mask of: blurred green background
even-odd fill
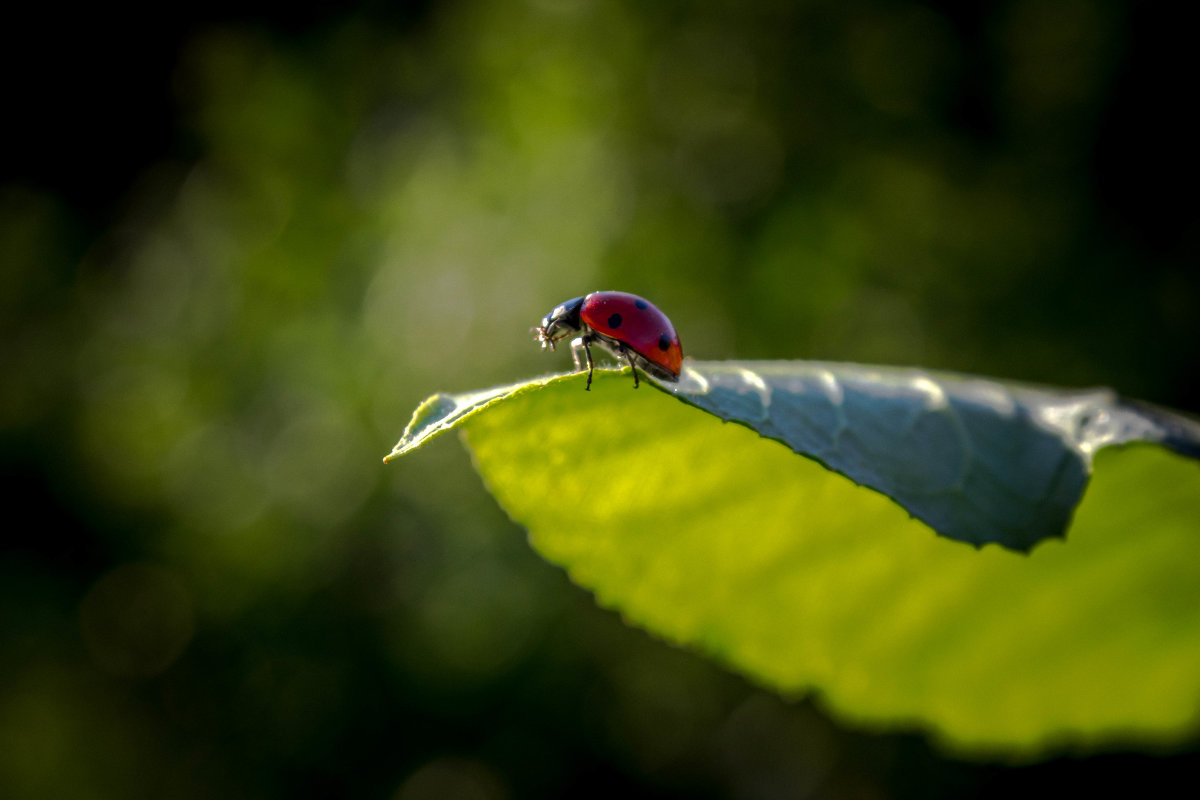
[[[811,358],[922,365],[1067,385],[1101,385],[1186,410],[1200,410],[1200,274],[1193,42],[1182,21],[1137,3],[1012,0],[979,4],[888,2],[630,3],[468,0],[417,4],[183,4],[155,19],[111,9],[24,8],[2,34],[9,98],[0,203],[0,461],[7,521],[0,559],[0,797],[262,797],[497,798],[619,796],[771,798],[1005,796],[1066,781],[1075,790],[1149,787],[1200,767],[1197,741],[1156,757],[1123,752],[1016,767],[959,762],[931,749],[919,733],[862,731],[829,718],[813,698],[785,701],[625,625],[538,557],[482,489],[463,450],[449,438],[385,468],[380,463],[420,399],[567,369],[569,356],[539,352],[527,330],[559,301],[601,288],[647,295],[674,319],[688,355],[698,358]]]

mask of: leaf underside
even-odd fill
[[[1164,411],[1131,407],[1105,391],[1063,393],[963,377],[842,365],[793,364],[692,365],[678,385],[632,392],[626,374],[598,371],[592,393],[583,393],[581,376],[559,376],[456,398],[435,397],[423,404],[393,455],[407,452],[452,426],[462,424],[482,477],[509,516],[527,528],[536,549],[629,620],[673,642],[688,644],[784,694],[816,690],[836,712],[869,725],[924,727],[961,753],[1032,759],[1053,750],[1169,744],[1197,730],[1200,693],[1200,464],[1187,456],[1199,440],[1192,422]],[[1070,526],[1069,541],[1048,541],[1027,555],[1018,553]],[[948,539],[1008,546],[974,549]]]

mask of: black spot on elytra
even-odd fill
[[[658,341],[658,346],[660,350],[665,351],[669,349],[670,345],[670,341],[669,337],[665,334],[661,334]]]
[[[613,313],[607,320],[609,328],[615,330],[621,325],[623,320],[621,314],[617,313]]]
[[[648,307],[648,303],[644,300],[640,299],[635,300],[635,305],[637,309],[642,310],[646,309]]]

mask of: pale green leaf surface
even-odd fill
[[[592,393],[583,393],[581,376],[558,377],[473,399],[462,420],[480,473],[510,517],[528,529],[535,548],[630,621],[672,641],[690,646],[785,694],[816,690],[834,711],[865,724],[926,728],[960,752],[1028,759],[1060,748],[1082,751],[1126,745],[1170,745],[1200,727],[1200,463],[1153,443],[1102,449],[1066,541],[1048,540],[1026,556],[997,547],[975,549],[933,534],[892,500],[739,425],[727,425],[657,391],[631,391],[626,375],[598,372]],[[418,440],[454,402],[430,400],[409,428]]]

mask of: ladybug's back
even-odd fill
[[[646,299],[624,292],[607,291],[591,293],[585,298],[580,314],[581,320],[598,333],[625,345],[643,357],[678,377],[682,364],[682,351],[678,335],[668,317]]]

